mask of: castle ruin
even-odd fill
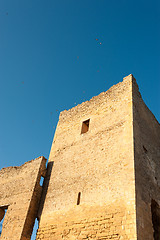
[[[143,101],[135,79],[133,75],[129,75],[120,82],[101,94],[69,110],[61,112],[50,152],[47,168],[45,167],[46,159],[41,157],[26,163],[22,166],[5,168],[0,171],[0,220],[4,220],[0,240],[30,240],[35,219],[40,220],[36,238],[38,240],[103,240],[107,239],[114,240],[160,240],[160,234],[160,125]],[[40,186],[40,178],[44,176],[44,184]]]

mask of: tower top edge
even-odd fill
[[[117,83],[116,84],[111,86],[110,88],[105,91],[104,91],[97,95],[92,97],[92,98],[77,105],[67,110],[66,109],[61,112],[60,115],[61,116],[66,113],[71,111],[75,111],[73,110],[78,108],[77,107],[84,105],[83,104],[87,105],[99,99],[99,98],[103,98],[106,94],[109,95],[117,89],[122,87],[123,88],[129,84],[136,84],[138,87],[136,80],[133,75],[134,74],[130,74],[122,79],[124,80]]]
[[[136,82],[136,80],[134,76],[132,75],[134,74],[130,74],[126,76],[123,78],[123,81],[129,81],[127,80],[131,81]]]

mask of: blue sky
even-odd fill
[[[160,1],[132,1],[124,0],[120,1],[96,0],[46,0],[0,0],[0,123],[0,153],[1,157],[0,168],[12,165],[20,165],[25,162],[41,155],[48,157],[55,129],[60,111],[70,108],[96,95],[122,80],[124,76],[133,73],[139,85],[143,98],[158,120],[160,120],[160,50]]]
[[[30,0],[0,0],[0,134],[0,168],[14,165],[18,165],[42,155],[48,158],[55,129],[60,111],[70,108],[106,90],[131,73],[136,77],[144,100],[159,122],[160,120],[160,25],[160,1],[124,0]]]

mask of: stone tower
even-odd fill
[[[49,186],[47,186],[47,192],[40,220],[40,224],[36,239],[71,240],[94,239],[99,240],[106,239],[119,240],[117,239],[131,240],[157,240],[160,235],[160,216],[159,212],[160,198],[160,126],[156,119],[144,103],[139,92],[138,87],[132,74],[124,78],[122,82],[110,88],[107,92],[103,92],[89,101],[83,103],[69,110],[61,112],[54,138],[49,159],[49,163],[53,167],[51,172]]]
[[[35,219],[40,220],[36,240],[103,240],[107,239],[114,240],[160,240],[160,125],[142,100],[134,75],[129,75],[120,83],[112,87],[107,91],[67,111],[63,111],[60,115],[51,150],[47,170],[45,165],[46,161],[45,157],[40,157],[26,163],[19,167],[13,167],[5,168],[0,171],[0,224],[3,220],[2,234],[0,232],[0,239],[19,240],[30,240]],[[43,187],[40,183],[44,176]]]

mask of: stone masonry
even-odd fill
[[[160,125],[143,101],[135,79],[133,75],[129,75],[120,82],[101,94],[69,110],[61,112],[55,134],[46,171],[45,170],[45,159],[42,157],[16,168],[8,168],[0,170],[0,222],[4,215],[4,210],[8,209],[4,219],[1,239],[29,240],[30,238],[35,218],[39,219],[39,225],[36,240],[102,240],[106,239],[115,240],[160,240],[160,234]],[[45,176],[43,190],[39,184],[40,176]]]
[[[41,157],[26,163],[19,167],[13,167],[3,168],[0,172],[0,220],[2,220],[4,214],[4,210],[7,209],[3,224],[2,233],[0,239],[3,240],[7,239],[12,240],[30,240],[34,224],[37,215],[42,189],[39,183],[40,183],[41,176],[45,176],[46,166],[45,168],[46,160],[44,157]]]
[[[128,239],[133,240],[137,239],[136,216],[135,176],[134,159],[133,113],[133,88],[139,89],[134,78],[130,75],[124,79],[122,83],[115,85],[106,92],[104,92],[88,101],[81,104],[67,111],[61,113],[54,138],[49,159],[49,162],[54,162],[49,185],[37,235],[37,240],[44,239],[54,239],[52,240],[69,239],[77,240],[84,239]],[[89,127],[88,132],[83,126],[86,122]],[[83,127],[84,133],[81,132]]]

